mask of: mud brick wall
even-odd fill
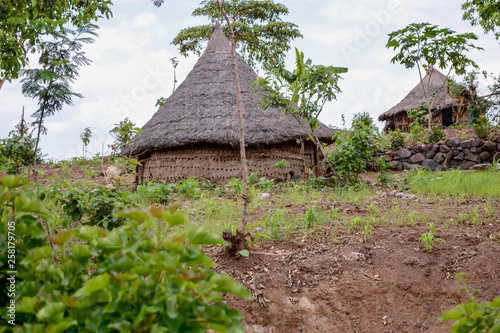
[[[169,149],[157,150],[152,152],[150,157],[141,161],[142,166],[139,170],[138,181],[162,181],[173,182],[186,179],[190,177],[205,178],[215,183],[223,184],[235,177],[241,179],[240,149],[227,146],[198,145]],[[304,157],[300,150],[300,146],[295,141],[282,144],[258,148],[248,146],[246,153],[248,170],[250,174],[256,172],[270,179],[284,179],[287,173],[292,170],[297,174],[303,173],[305,168]],[[284,159],[288,161],[286,169],[275,168],[271,166]]]
[[[403,170],[408,170],[414,168],[426,167],[432,170],[441,170],[451,168],[456,168],[464,170],[472,168],[476,169],[480,169],[496,160],[500,160],[500,137],[495,137],[490,140],[468,140],[452,139],[433,144],[427,144],[411,146],[397,150],[387,149],[376,153],[377,157],[385,156],[392,169]]]

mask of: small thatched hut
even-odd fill
[[[417,84],[403,100],[386,112],[379,116],[378,120],[386,122],[387,127],[394,129],[399,129],[402,131],[408,131],[412,120],[408,118],[407,111],[419,108],[420,105],[433,98],[438,94],[432,109],[432,121],[446,127],[454,124],[454,115],[460,100],[451,97],[446,93],[448,85],[448,81],[447,77],[434,68],[423,78],[422,82]],[[422,86],[423,84],[427,97]]]
[[[241,168],[239,146],[239,134],[234,76],[232,66],[231,45],[225,36],[220,25],[216,24],[213,34],[205,51],[185,80],[145,125],[141,136],[134,140],[133,155],[137,156],[142,165],[138,171],[138,180],[177,181],[191,177],[206,178],[213,182],[223,183],[234,177],[241,178]],[[269,178],[283,178],[292,170],[296,175],[305,172],[306,166],[314,168],[317,176],[325,172],[318,150],[307,139],[306,125],[276,109],[261,110],[260,106],[262,99],[258,94],[252,94],[251,87],[257,76],[253,69],[238,55],[238,64],[243,104],[245,138],[248,167],[250,173],[256,172]],[[328,143],[332,143],[333,130],[322,124],[317,132],[319,138]],[[284,159],[288,161],[285,169],[273,168],[274,164]]]

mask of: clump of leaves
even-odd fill
[[[404,146],[405,144],[405,139],[403,133],[400,131],[402,130],[396,129],[398,130],[391,131],[388,133],[389,139],[389,143],[391,148],[394,149],[398,149]]]
[[[134,126],[136,125],[127,118],[123,119],[125,120],[119,122],[111,131],[110,129],[110,134],[113,136],[114,140],[113,144],[109,146],[114,154],[119,154],[123,150],[128,147],[132,147],[133,143],[133,138],[136,136],[141,135],[142,129]]]
[[[491,125],[489,120],[487,116],[485,115],[480,115],[476,120],[474,124],[473,123],[473,128],[476,135],[479,139],[486,139],[490,133],[491,129]]]
[[[183,195],[186,199],[198,197],[201,193],[201,188],[199,184],[198,180],[193,177],[191,177],[183,181],[179,181],[175,187],[175,189],[177,189],[179,193]]]
[[[307,210],[305,216],[306,228],[312,228],[315,224],[318,218],[318,213],[316,207],[317,206],[313,206]]]
[[[432,251],[436,245],[435,244],[435,243],[444,244],[445,242],[443,239],[435,237],[436,231],[434,227],[434,223],[430,222],[428,226],[428,232],[421,235],[419,239],[419,241],[427,252],[432,252]]]
[[[139,200],[144,203],[150,203],[165,204],[170,202],[171,196],[174,186],[174,184],[168,184],[164,182],[160,183],[156,183],[151,181],[146,184],[137,186],[136,194]]]
[[[426,141],[430,143],[436,143],[446,138],[446,134],[443,129],[440,125],[436,124],[432,125],[430,130],[427,135],[427,139]]]
[[[477,291],[470,292],[465,279],[469,275],[465,273],[458,273],[456,279],[461,280],[463,284],[463,288],[461,290],[466,292],[470,298],[464,303],[458,305],[452,309],[442,314],[439,319],[441,321],[455,320],[450,329],[451,332],[462,333],[475,332],[479,333],[496,332],[500,332],[500,297],[495,298],[492,302],[483,302],[479,303],[477,299],[474,295]]]
[[[335,136],[336,141],[335,145],[329,154],[326,155],[327,162],[335,169],[346,184],[352,184],[357,182],[360,173],[364,172],[367,168],[367,163],[371,161],[375,153],[382,144],[382,138],[375,127],[367,126],[364,121],[358,121],[354,120],[350,131],[342,131]]]
[[[129,221],[123,226],[110,231],[94,226],[83,226],[76,229],[59,232],[53,239],[56,251],[46,244],[45,232],[37,216],[46,217],[50,214],[39,201],[30,199],[14,191],[25,183],[21,178],[7,176],[0,180],[1,233],[6,234],[7,222],[15,219],[16,237],[20,240],[16,244],[16,326],[12,328],[14,332],[58,332],[79,331],[94,332],[114,330],[118,331],[177,332],[204,332],[207,328],[219,332],[234,331],[243,333],[242,314],[238,311],[230,308],[222,301],[221,293],[235,294],[246,299],[251,299],[251,295],[228,275],[216,273],[210,269],[214,264],[211,259],[196,247],[202,245],[224,244],[222,239],[199,228],[191,228],[187,234],[167,240],[149,231],[155,220],[170,228],[189,222],[187,214],[176,207],[153,207],[148,210],[136,208],[118,212],[115,216]],[[6,284],[5,266],[7,253],[6,236],[0,239],[0,280]],[[6,323],[6,307],[1,307],[0,316]],[[12,203],[15,208],[15,217],[10,207]]]

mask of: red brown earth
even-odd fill
[[[500,242],[489,237],[499,231],[499,222],[474,227],[455,226],[447,230],[438,232],[437,236],[446,240],[445,244],[429,253],[421,248],[418,239],[427,230],[422,226],[393,228],[375,227],[373,236],[365,243],[361,243],[357,235],[339,232],[341,243],[309,240],[302,244],[273,244],[251,248],[249,258],[238,258],[227,256],[222,248],[214,249],[212,255],[218,265],[217,270],[226,272],[245,285],[254,295],[254,301],[244,301],[231,296],[227,298],[229,305],[243,311],[246,331],[250,333],[319,332],[448,332],[452,322],[438,322],[439,315],[469,298],[465,292],[461,291],[462,283],[454,279],[457,272],[466,272],[470,274],[467,280],[470,290],[479,290],[479,300],[491,300],[500,295]],[[318,232],[328,238],[328,228]]]

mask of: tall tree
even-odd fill
[[[39,61],[41,68],[23,70],[22,90],[24,95],[38,100],[38,108],[36,112],[31,115],[36,119],[33,123],[37,128],[36,142],[34,151],[37,152],[41,134],[46,134],[47,130],[44,124],[46,118],[54,114],[62,109],[64,105],[73,105],[73,97],[82,97],[82,95],[74,92],[70,85],[77,78],[79,68],[90,63],[82,49],[84,44],[92,43],[93,39],[89,36],[96,36],[94,30],[96,26],[91,24],[87,24],[75,30],[65,29],[64,34],[57,34],[53,41],[45,41],[41,44],[42,52]],[[34,162],[34,171],[35,183],[37,179],[36,167],[37,165],[37,159],[35,155]]]
[[[254,85],[254,92],[261,91],[264,95],[261,107],[264,109],[271,108],[277,108],[295,117],[302,126],[306,126],[305,130],[309,135],[310,140],[314,143],[317,149],[321,151],[322,155],[326,156],[323,146],[315,132],[319,125],[319,117],[323,110],[326,103],[335,100],[341,91],[338,83],[341,78],[340,74],[348,72],[348,68],[319,65],[313,65],[310,59],[305,60],[304,53],[296,49],[296,69],[292,72],[282,68],[269,71],[268,77],[259,79]]]
[[[0,89],[5,81],[18,78],[21,71],[28,63],[28,54],[35,52],[43,53],[41,47],[48,36],[54,38],[64,33],[66,27],[70,26],[80,28],[104,16],[108,18],[112,15],[111,10],[112,0],[87,1],[75,0],[2,0],[0,8]]]
[[[479,25],[483,28],[486,33],[491,32],[494,34],[497,40],[500,40],[500,1],[496,0],[470,0],[463,3],[462,8],[464,10],[463,19],[471,22],[473,26]]]
[[[228,37],[233,33],[239,52],[246,61],[253,66],[260,64],[264,67],[270,67],[282,64],[285,54],[290,48],[290,42],[303,36],[293,23],[283,21],[281,17],[288,14],[288,9],[285,5],[269,0],[234,0],[224,1],[223,9],[231,24],[233,32],[231,32],[223,11],[218,4],[220,0],[203,0],[200,7],[195,10],[192,16],[207,16],[211,23],[209,24],[182,29],[171,44],[178,46],[181,54],[187,56],[191,51],[199,55],[203,48],[203,43],[209,40],[212,32],[211,26],[217,21],[226,20],[223,29]]]
[[[438,27],[429,23],[413,23],[402,29],[390,33],[386,47],[397,51],[398,53],[391,59],[391,63],[399,63],[410,69],[417,67],[423,92],[425,97],[425,106],[428,112],[428,128],[430,131],[432,118],[432,110],[435,102],[440,93],[444,93],[448,87],[445,80],[438,93],[431,93],[429,89],[430,85],[423,82],[424,70],[429,76],[429,81],[432,75],[432,69],[437,67],[443,70],[448,69],[446,77],[448,78],[453,70],[458,75],[465,75],[467,66],[478,67],[474,61],[467,57],[468,52],[475,49],[482,50],[482,48],[476,46],[470,41],[477,40],[477,36],[472,33],[459,34],[451,29]]]

